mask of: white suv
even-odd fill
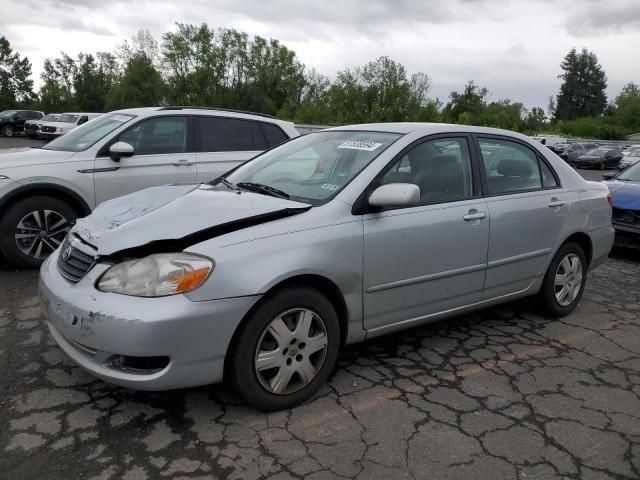
[[[0,250],[9,261],[19,267],[36,267],[59,246],[76,218],[87,215],[101,202],[152,186],[170,183],[199,183],[211,181],[227,171],[267,149],[299,135],[292,123],[275,119],[271,116],[219,109],[184,107],[151,107],[121,110],[104,115],[81,126],[40,148],[31,148],[0,150]]]

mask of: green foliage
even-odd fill
[[[106,105],[106,110],[112,110],[124,108],[129,108],[160,105],[164,102],[166,91],[166,87],[158,70],[154,67],[151,59],[145,53],[139,52],[134,54],[128,60],[123,75],[111,90]]]
[[[0,36],[0,109],[4,109],[30,105],[34,101],[33,84],[31,77],[31,64],[27,57],[21,57],[18,53],[13,51],[8,40],[4,36]]]
[[[606,76],[595,54],[584,48],[579,53],[574,47],[565,57],[561,65],[563,72],[559,77],[564,81],[556,98],[554,115],[556,120],[572,120],[583,117],[597,116],[603,114],[607,105],[607,101],[605,91],[607,84]]]
[[[444,122],[494,127],[532,134],[551,130],[567,135],[608,139],[617,139],[640,130],[640,86],[628,83],[611,104],[607,105],[605,93],[606,77],[594,54],[585,49],[570,51],[561,63],[563,84],[558,95],[549,99],[548,112],[554,119],[551,123],[541,107],[526,109],[523,104],[506,99],[489,100],[489,90],[469,80],[461,92],[452,91],[445,104],[428,97],[432,80],[424,73],[408,73],[403,65],[384,55],[363,65],[344,69],[332,80],[313,69],[306,69],[294,52],[274,39],[267,39],[231,29],[213,29],[206,24],[196,25],[177,23],[174,31],[164,33],[160,44],[145,30],[116,47],[114,52],[80,53],[75,59],[62,52],[58,58],[45,59],[38,104],[45,112],[82,111],[105,111],[122,108],[169,104],[234,108],[269,113],[300,123],[331,125],[354,123],[407,121]],[[30,61],[12,52],[8,41],[0,36],[0,109],[33,104]]]

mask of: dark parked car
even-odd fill
[[[640,162],[634,164],[618,174],[612,172],[604,175],[605,183],[609,189],[612,196],[612,223],[616,232],[615,239],[615,243],[622,246],[640,248]]]
[[[588,151],[593,150],[600,146],[596,144],[584,144],[576,143],[571,145],[568,151],[563,154],[558,155],[562,158],[568,163],[573,165],[578,157],[587,153]]]
[[[584,154],[577,157],[575,164],[577,167],[590,168],[598,168],[602,170],[609,168],[617,168],[618,164],[623,157],[623,156],[620,150],[607,147],[599,147]]]
[[[26,120],[38,120],[44,116],[43,112],[31,110],[7,110],[0,112],[0,135],[10,137],[20,132],[24,132],[24,125]]]

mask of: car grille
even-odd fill
[[[627,225],[640,226],[640,210],[629,210],[625,209],[613,208],[612,215],[612,219],[613,223],[623,224]]]
[[[69,281],[76,283],[82,279],[89,271],[93,266],[95,262],[95,255],[82,250],[76,245],[80,242],[72,242],[68,234],[63,243],[58,257],[57,266],[60,273]],[[87,251],[90,248],[86,247]]]

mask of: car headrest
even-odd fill
[[[509,177],[521,177],[525,178],[530,177],[533,173],[533,169],[529,161],[523,160],[507,159],[503,159],[498,163],[497,172],[502,175]]]

